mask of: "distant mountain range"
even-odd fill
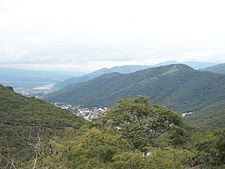
[[[220,64],[212,66],[202,69],[202,71],[207,71],[216,73],[221,74],[225,74],[225,63],[221,64]]]
[[[115,103],[118,98],[131,98],[140,95],[148,96],[152,102],[167,106],[176,111],[187,112],[193,112],[198,111],[209,105],[225,100],[225,76],[209,72],[204,72],[196,70],[186,65],[178,64],[163,66],[143,70],[128,74],[113,73],[100,76],[89,81],[73,85],[45,96],[45,99],[51,102],[60,102],[72,104],[76,104],[87,107],[102,106],[109,106]]]
[[[152,67],[156,67],[168,65],[172,64],[182,64],[180,63],[176,61],[166,61],[168,62],[164,62],[154,65],[148,65],[150,66],[144,65],[132,65],[118,66],[110,68],[103,68],[99,70],[93,72],[82,76],[70,78],[64,81],[58,83],[53,87],[57,90],[60,89],[62,89],[71,85],[73,85],[77,83],[89,81],[90,80],[105,74],[113,73],[115,72],[123,74],[127,74],[135,72],[140,70],[147,69]],[[185,64],[195,69],[200,69],[208,67],[214,65],[213,63],[201,62],[184,62],[183,64]]]
[[[84,107],[93,107],[110,106],[116,102],[120,98],[132,98],[138,95],[144,95],[149,97],[152,103],[160,104],[168,107],[176,111],[185,112],[191,112],[191,114],[185,117],[198,128],[202,130],[220,128],[225,126],[225,76],[207,71],[196,70],[186,65],[179,64],[156,67],[147,69],[128,74],[113,73],[109,74],[105,74],[101,76],[85,82],[75,84],[47,95],[43,98],[52,103],[59,102],[83,106]]]
[[[102,75],[111,73],[116,72],[124,74],[126,74],[149,68],[150,68],[150,66],[142,65],[126,65],[124,66],[118,66],[110,68],[103,68],[99,70],[93,72],[85,75],[83,76],[78,77],[70,78],[62,82],[58,83],[54,86],[56,90],[57,89],[61,89],[74,84],[82,82],[85,82],[100,76]]]

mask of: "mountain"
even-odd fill
[[[199,111],[186,116],[186,119],[191,123],[199,130],[208,130],[224,128],[225,126],[225,100],[221,100],[223,101],[220,101],[211,105],[207,106]]]
[[[63,133],[64,129],[69,127],[74,128],[79,128],[87,122],[81,118],[76,116],[71,113],[58,108],[43,101],[33,98],[28,98],[14,92],[11,87],[5,87],[0,85],[0,148],[0,154],[1,158],[0,163],[0,168],[5,168],[1,165],[4,160],[9,161],[13,161],[15,165],[31,158],[35,152],[33,146],[38,142],[39,138],[43,141],[48,141],[48,139],[59,136]]]
[[[78,77],[70,78],[62,82],[58,83],[54,86],[57,89],[61,89],[74,84],[81,82],[85,82],[100,76],[104,74],[108,74],[111,73],[116,72],[124,74],[126,74],[149,68],[151,66],[141,65],[126,65],[124,66],[118,66],[110,68],[103,68],[99,70],[93,72],[83,76]]]
[[[124,99],[120,101],[108,111],[100,116],[93,122],[88,123],[81,118],[76,117],[70,113],[50,105],[43,101],[33,98],[28,98],[14,92],[12,87],[4,87],[0,85],[0,168],[10,169],[15,168],[66,168],[70,169],[75,168],[106,168],[110,169],[115,168],[134,168],[138,169],[157,168],[169,169],[174,167],[179,168],[224,168],[224,146],[225,130],[198,132],[194,131],[192,127],[182,119],[180,113],[173,112],[166,108],[157,105],[149,104],[147,97],[140,97],[130,100]],[[182,65],[175,65],[169,68],[164,66],[161,70],[152,71],[153,75],[164,74],[174,74],[178,72],[193,72],[193,69]],[[225,103],[215,104],[207,108],[215,111],[215,107],[225,106]],[[110,77],[121,75],[118,73],[112,73]]]
[[[45,99],[50,102],[60,102],[79,105],[87,107],[109,106],[115,103],[120,98],[132,98],[138,95],[144,95],[150,98],[151,102],[160,104],[171,108],[172,110],[184,112],[193,112],[198,111],[209,105],[225,100],[225,76],[209,72],[203,72],[195,70],[188,66],[180,64],[176,64],[174,65],[162,66],[139,71],[129,74],[112,73],[104,75],[86,82],[73,85],[45,96]]]
[[[57,83],[54,87],[56,90],[61,89],[62,89],[68,86],[73,85],[80,82],[85,82],[100,76],[106,74],[112,73],[115,72],[123,74],[127,74],[135,72],[140,70],[147,69],[152,67],[156,67],[169,65],[174,64],[185,64],[195,69],[201,69],[210,66],[214,65],[214,63],[202,62],[195,62],[191,61],[187,62],[182,62],[182,63],[175,61],[166,61],[168,62],[163,62],[153,65],[149,66],[143,65],[132,65],[118,66],[110,68],[103,68],[94,72],[82,76],[70,78],[62,82]]]
[[[216,73],[221,74],[225,74],[225,63],[221,64],[220,64],[209,67],[202,69],[202,71],[207,71]]]

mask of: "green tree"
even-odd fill
[[[200,135],[199,135],[197,140],[195,143],[195,147],[197,151],[196,157],[195,159],[197,163],[206,166],[210,165],[211,166],[221,166],[225,164],[225,130],[219,130],[221,131],[207,132]]]
[[[188,131],[188,125],[186,125],[182,119],[180,114],[172,112],[166,108],[155,105],[151,105],[146,97],[138,97],[138,98],[131,100],[124,99],[119,101],[119,103],[108,111],[107,113],[99,117],[95,122],[96,125],[107,130],[112,130],[118,133],[123,137],[127,139],[134,149],[138,149],[139,150],[144,151],[144,147],[149,146],[158,146],[160,141],[158,138],[162,137],[167,135],[167,139],[174,141],[173,144],[182,144],[187,140],[188,136],[184,133]]]

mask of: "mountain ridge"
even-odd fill
[[[129,65],[119,66],[115,66],[111,68],[103,68],[90,73],[82,76],[77,77],[73,77],[65,80],[56,84],[55,86],[55,90],[63,89],[65,87],[69,87],[67,86],[73,85],[80,82],[85,82],[92,79],[100,76],[104,74],[108,74],[111,73],[116,72],[124,74],[132,73],[137,71],[154,67],[165,66],[175,64],[184,64],[189,66],[197,70],[200,69],[202,69],[209,66],[215,65],[214,63],[202,62],[186,61],[188,62],[178,62],[174,60],[175,61],[171,60],[173,61],[168,61],[159,63],[154,65]]]
[[[150,67],[151,66],[143,65],[126,65],[122,66],[117,66],[110,68],[103,68],[90,73],[82,76],[71,78],[70,78],[66,80],[56,84],[54,87],[56,89],[61,89],[69,86],[72,85],[77,84],[75,83],[85,82],[89,80],[93,79],[100,76],[104,74],[108,74],[111,73],[116,72],[124,74],[131,73],[140,70],[145,69]]]
[[[163,66],[147,69],[128,74],[110,74],[101,76],[84,83],[80,83],[71,86],[65,89],[54,92],[46,96],[45,99],[51,102],[65,102],[71,104],[78,104],[82,106],[108,106],[116,102],[117,99],[122,97],[131,98],[140,95],[145,95],[149,97],[152,102],[161,104],[169,107],[174,110],[183,112],[196,111],[200,109],[211,102],[218,101],[224,98],[220,91],[225,91],[225,87],[222,86],[225,82],[225,77],[214,73],[197,71],[187,65],[179,64]],[[212,93],[213,97],[209,97]],[[189,102],[194,97],[193,101]],[[204,101],[204,103],[200,102]]]
[[[207,71],[220,74],[225,74],[225,63],[221,63],[223,64],[219,64],[212,66],[211,66],[200,70],[204,71]]]

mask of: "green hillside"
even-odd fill
[[[225,100],[224,100],[208,106],[207,106],[201,110],[190,115],[186,116],[186,119],[194,125],[199,130],[204,130],[219,129],[225,127]]]
[[[207,71],[220,74],[225,74],[225,63],[221,64],[220,64],[209,67],[202,69],[202,71]]]
[[[84,125],[87,122],[81,118],[79,118],[66,111],[60,109],[43,101],[33,98],[28,98],[14,92],[12,88],[8,87],[4,87],[0,84],[0,150],[0,168],[5,165],[9,162],[13,162],[16,167],[23,164],[20,162],[26,161],[33,157],[35,149],[34,145],[39,141],[37,140],[46,141],[55,136],[60,136],[65,128],[69,127],[77,129]]]
[[[187,112],[198,111],[211,104],[214,104],[225,99],[225,76],[208,72],[203,72],[195,70],[185,65],[179,64],[171,65],[148,69],[129,74],[123,74],[115,73],[104,75],[87,82],[74,85],[55,92],[46,96],[45,99],[51,102],[62,102],[72,104],[78,104],[82,106],[92,107],[93,106],[108,106],[114,104],[118,98],[132,98],[138,95],[143,95],[148,96],[153,103],[164,105],[176,111]]]
[[[224,130],[209,132],[203,132],[199,133],[195,132],[191,126],[187,124],[179,113],[173,112],[161,106],[150,104],[145,97],[139,97],[131,100],[121,99],[116,105],[112,107],[104,114],[95,119],[93,124],[84,130],[78,135],[74,129],[66,130],[60,138],[54,138],[45,144],[45,148],[40,152],[46,152],[43,157],[36,158],[36,164],[34,158],[26,163],[27,168],[72,169],[176,169],[221,169],[225,167],[225,134]]]
[[[40,169],[44,168],[55,169],[87,169],[91,168],[100,169],[122,169],[126,168],[145,169],[198,168],[203,168],[207,169],[216,168],[224,168],[225,162],[225,134],[224,130],[202,133],[197,133],[182,117],[180,113],[173,112],[166,108],[149,103],[146,97],[139,97],[131,100],[121,99],[116,105],[111,107],[108,111],[97,118],[92,122],[88,123],[82,119],[37,99],[31,98],[27,98],[19,94],[14,93],[12,88],[0,86],[0,143],[0,168],[9,169]]]

